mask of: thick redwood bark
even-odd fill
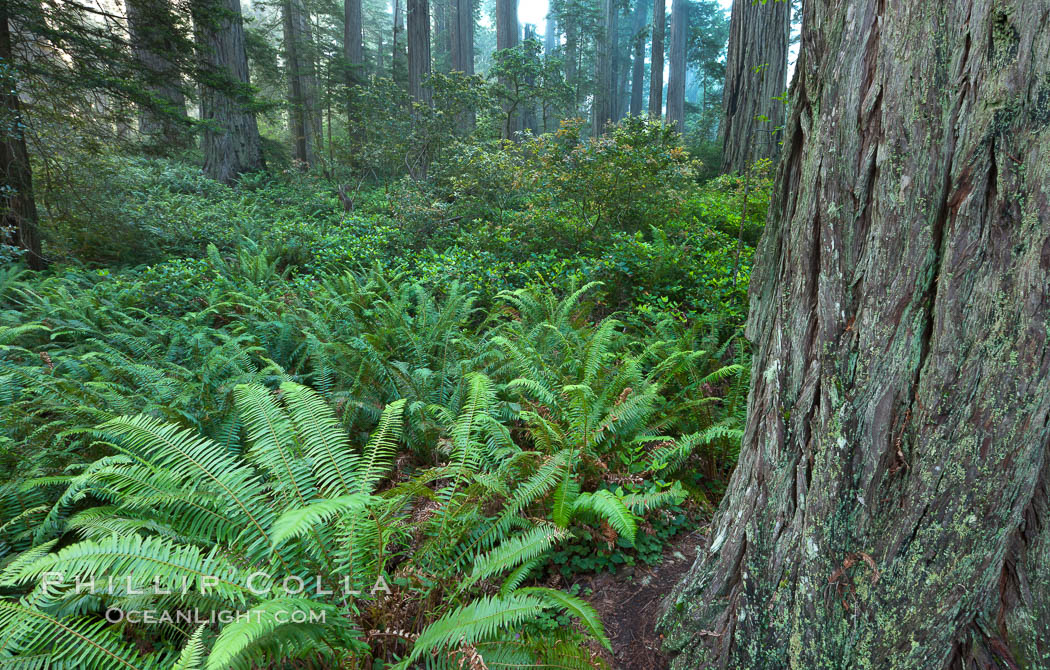
[[[163,151],[185,149],[189,142],[190,135],[187,128],[181,121],[186,115],[186,103],[180,80],[181,74],[178,68],[172,61],[175,55],[176,21],[167,0],[125,0],[125,6],[134,53],[144,75],[151,99],[150,104],[141,107],[139,113],[139,131],[151,147]]]
[[[733,0],[723,96],[723,120],[720,130],[723,146],[722,172],[742,172],[748,163],[761,158],[774,158],[778,156],[782,134],[776,130],[784,125],[785,104],[777,98],[784,94],[786,87],[787,58],[790,32],[790,2],[786,0],[769,0],[763,3],[752,0]]]
[[[453,62],[452,69],[470,75],[474,74],[474,21],[473,0],[455,0],[456,19],[453,29],[452,58]]]
[[[431,73],[430,15],[428,0],[407,0],[409,77],[409,94],[416,100],[424,104],[430,104],[431,99],[430,88],[424,85],[426,77]]]
[[[243,27],[239,0],[192,0],[191,7],[202,73],[201,92],[201,119],[209,124],[202,135],[201,146],[205,158],[204,171],[211,177],[225,183],[232,183],[240,174],[260,169],[264,166],[259,133],[254,112],[251,107],[251,96]]]
[[[24,250],[24,260],[30,269],[39,270],[46,268],[46,262],[42,255],[37,222],[37,213],[32,184],[32,173],[25,139],[22,112],[13,70],[12,58],[13,52],[7,4],[0,1],[0,82],[3,116],[0,127],[0,168],[3,180],[0,186],[0,237],[4,243]]]
[[[663,623],[670,647],[681,652],[674,667],[921,669],[1050,668],[1050,509],[1050,160],[1050,5],[1043,0],[910,0],[890,5],[882,0],[806,2],[801,54],[791,96],[791,113],[767,227],[757,254],[747,335],[755,345],[749,415],[737,469],[695,566],[673,596]]]
[[[686,38],[688,30],[687,12],[684,0],[673,0],[671,19],[670,67],[667,94],[667,122],[680,132],[684,131],[685,111],[686,47]]]
[[[658,119],[662,117],[663,113],[664,59],[665,9],[665,0],[654,0],[654,6],[652,22],[652,27],[649,102],[648,107],[650,116]]]

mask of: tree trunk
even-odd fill
[[[2,218],[0,225],[0,241],[23,250],[26,264],[33,270],[43,270],[47,265],[42,254],[37,224],[37,213],[32,184],[32,172],[23,130],[25,127],[14,72],[11,68],[13,50],[7,4],[0,1],[0,64],[3,68],[0,72],[0,86],[2,90],[4,118],[0,128],[0,166],[4,178],[0,187],[0,214]]]
[[[557,21],[553,14],[549,13],[546,20],[546,24],[544,36],[544,56],[548,56],[552,55],[558,46],[557,31]]]
[[[580,87],[578,62],[579,40],[578,23],[571,17],[564,17],[564,31],[566,38],[564,53],[565,80],[572,90],[572,107],[574,116],[579,107]]]
[[[145,77],[152,104],[140,106],[138,123],[140,132],[149,147],[162,153],[188,147],[190,136],[188,128],[180,121],[186,117],[186,101],[180,82],[181,73],[171,59],[175,54],[175,41],[176,23],[167,0],[125,0],[125,5],[133,51]]]
[[[393,14],[391,77],[399,85],[407,87],[407,53],[405,49],[403,35],[405,31],[404,14],[404,0],[393,0],[394,9]]]
[[[354,92],[354,87],[359,86],[364,80],[364,64],[363,25],[362,0],[344,0],[344,31],[343,54],[347,66],[346,83],[349,88],[349,96],[347,102],[348,119],[352,119],[355,113]]]
[[[251,94],[242,19],[239,0],[192,0],[191,7],[202,74],[201,91],[201,120],[208,124],[202,134],[201,147],[204,157],[204,171],[208,176],[225,183],[232,183],[240,174],[264,168],[260,137],[254,113],[251,109]]]
[[[617,33],[618,13],[617,0],[604,0],[604,12],[603,29],[597,40],[597,58],[596,87],[592,112],[592,131],[595,136],[601,135],[605,127],[614,118],[614,103],[616,83],[616,73],[614,67],[615,37]]]
[[[684,108],[685,98],[686,52],[686,37],[688,30],[688,15],[685,5],[685,0],[673,0],[671,22],[670,70],[667,93],[667,122],[680,132],[684,132],[685,112]]]
[[[320,128],[315,126],[314,120],[317,101],[316,78],[314,72],[313,60],[310,56],[309,19],[301,0],[283,0],[282,7],[285,64],[288,80],[288,103],[289,129],[292,141],[294,158],[305,167],[313,166],[316,162]]]
[[[673,595],[662,623],[669,647],[680,652],[673,667],[973,670],[1050,667],[1050,224],[1050,6],[1043,0],[910,0],[889,6],[882,0],[845,0],[833,3],[807,2],[782,160],[752,282],[748,336],[753,344],[752,388],[739,463],[696,564]]]
[[[455,0],[455,19],[453,27],[453,41],[452,46],[453,70],[469,75],[474,75],[474,21],[473,0]],[[467,133],[475,127],[476,119],[476,112],[472,108],[463,112],[459,121],[460,130]]]
[[[515,47],[518,43],[519,29],[517,15],[517,0],[496,0],[496,30],[497,42],[496,47],[498,51]],[[512,109],[505,106],[504,110],[507,116],[503,133],[506,138],[513,138],[517,132],[521,130],[521,124],[519,115],[514,113]],[[513,84],[506,80],[499,82],[505,87],[510,88]]]
[[[632,26],[633,53],[631,81],[630,115],[635,116],[642,113],[645,64],[644,60],[645,44],[645,24],[647,3],[643,0],[636,0]]]
[[[424,104],[429,105],[431,101],[430,87],[424,85],[424,81],[431,71],[430,28],[430,17],[428,0],[407,0],[408,47],[409,69],[409,93],[412,98]]]
[[[649,104],[649,115],[657,119],[662,118],[663,110],[664,38],[665,28],[665,0],[654,0],[654,6],[652,24],[650,79]]]
[[[474,23],[473,0],[456,0],[456,19],[454,27],[453,52],[453,70],[462,72],[469,75],[474,74]]]
[[[454,13],[449,11],[450,0],[434,0],[431,6],[433,25],[433,41],[432,56],[434,69],[441,73],[447,73],[451,71],[451,36],[449,15]]]
[[[617,121],[621,120],[627,112],[629,105],[629,97],[627,91],[632,70],[627,66],[631,59],[631,53],[633,45],[632,41],[622,41],[618,27],[613,44],[614,53],[613,68],[616,84],[613,102],[613,119]]]
[[[782,133],[777,130],[784,124],[785,105],[778,97],[784,93],[786,84],[787,59],[790,31],[790,3],[782,0],[759,3],[752,0],[733,0],[723,99],[724,118],[720,131],[723,147],[722,172],[742,172],[748,162],[761,158],[777,158]]]

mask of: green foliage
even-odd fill
[[[742,249],[738,257],[740,182],[694,183],[695,165],[664,125],[630,118],[599,141],[583,137],[578,123],[518,143],[470,140],[457,121],[461,108],[438,103],[387,157],[363,157],[376,165],[411,147],[429,146],[432,179],[360,183],[348,212],[330,180],[298,172],[252,175],[231,189],[172,161],[106,155],[98,172],[81,171],[84,188],[100,191],[93,210],[68,204],[69,218],[44,214],[53,254],[68,261],[47,274],[0,273],[0,469],[0,544],[7,609],[0,628],[27,630],[8,651],[10,663],[150,667],[324,666],[346,658],[366,667],[454,667],[471,662],[593,667],[585,639],[605,640],[594,612],[579,598],[541,588],[543,577],[657,562],[671,537],[694,526],[697,508],[709,506],[737,456],[750,370],[741,334],[752,241],[768,183],[754,176]],[[121,588],[90,596],[44,582],[54,571],[105,578],[132,571],[139,583],[188,581],[194,588],[161,595]],[[211,622],[107,623],[102,616],[108,608],[250,612],[251,618]],[[283,580],[319,575],[326,593],[295,592]],[[325,622],[282,620],[287,612],[326,614]],[[269,574],[263,596],[247,587],[255,571]],[[453,95],[474,95],[474,84],[452,76]],[[344,599],[333,587],[345,577],[361,595]],[[480,116],[475,138],[491,135],[492,118]],[[456,138],[431,144],[422,134],[447,132]],[[370,591],[381,576],[393,593]],[[135,223],[107,236],[112,221]]]
[[[512,135],[509,126],[512,118],[536,111],[540,113],[539,126],[544,131],[553,130],[556,118],[561,118],[572,109],[574,92],[564,78],[564,65],[561,59],[542,56],[542,44],[536,39],[526,39],[515,47],[499,51],[494,54],[494,63],[489,72],[489,77],[496,82],[495,92],[502,105],[502,134],[506,137]]]

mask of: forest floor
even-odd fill
[[[670,660],[661,652],[662,636],[654,629],[660,616],[663,600],[694,562],[697,547],[701,542],[706,528],[702,526],[694,531],[682,534],[671,542],[664,551],[663,559],[658,566],[635,566],[632,575],[603,573],[584,577],[574,580],[582,587],[591,589],[592,594],[587,599],[600,615],[613,647],[610,666],[616,670],[667,670]]]

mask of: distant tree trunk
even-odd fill
[[[573,113],[578,112],[580,101],[579,62],[578,58],[579,46],[579,34],[577,22],[571,17],[564,17],[564,32],[566,39],[564,50],[565,63],[564,63],[566,83],[570,86],[573,92]]]
[[[152,104],[139,106],[139,131],[150,149],[164,153],[173,150],[185,149],[189,145],[190,135],[188,128],[179,120],[186,117],[186,101],[180,82],[181,74],[172,60],[175,50],[176,21],[167,0],[126,0],[125,5],[132,45],[137,60],[147,81]]]
[[[647,3],[643,0],[636,0],[632,24],[632,42],[633,52],[631,82],[630,115],[635,116],[641,114],[643,109],[643,94],[645,66],[645,39],[646,35],[645,26]]]
[[[394,7],[393,20],[391,76],[396,83],[407,87],[407,54],[404,43],[403,35],[405,31],[404,14],[404,0],[393,0]]]
[[[631,59],[631,49],[632,45],[630,41],[622,41],[618,26],[613,44],[614,52],[613,68],[616,84],[613,109],[613,119],[618,122],[627,112],[629,104],[629,97],[627,93],[627,89],[631,74],[631,68],[627,66]]]
[[[289,126],[295,159],[307,166],[313,166],[316,162],[320,128],[315,126],[314,118],[317,105],[316,77],[311,52],[309,19],[301,0],[282,0],[282,14],[284,30],[284,51],[289,91],[288,104]]]
[[[558,42],[557,21],[553,14],[548,14],[546,21],[544,37],[544,55],[549,56],[553,54],[558,46]]]
[[[11,69],[13,61],[13,49],[7,2],[0,2],[0,67],[0,87],[3,100],[3,118],[0,124],[0,168],[4,178],[0,186],[0,214],[2,221],[0,232],[4,243],[24,250],[25,261],[32,270],[43,270],[47,264],[42,254],[37,222],[37,213],[32,184],[32,172],[25,140],[22,112],[14,73]]]
[[[449,15],[450,0],[435,0],[431,5],[433,21],[432,57],[434,70],[445,74],[451,71],[451,35]]]
[[[654,0],[654,6],[652,24],[649,106],[649,115],[657,119],[661,118],[663,114],[664,41],[665,25],[665,0]]]
[[[431,94],[430,87],[424,85],[424,81],[431,71],[430,16],[428,0],[407,0],[409,77],[409,93],[412,98],[426,105],[431,104]]]
[[[680,132],[684,132],[685,111],[684,107],[685,99],[686,57],[686,38],[688,30],[688,13],[686,9],[685,0],[673,0],[671,19],[670,67],[667,94],[667,122]]]
[[[662,623],[669,647],[679,651],[674,668],[811,668],[997,670],[1046,668],[1050,654],[1050,255],[1050,5],[1041,0],[992,2],[847,0],[804,3],[802,48],[791,90],[790,117],[766,228],[756,255],[747,335],[753,344],[752,387],[739,462],[696,563],[675,593]]]
[[[521,126],[523,130],[530,130],[535,134],[539,129],[539,124],[537,119],[535,101],[526,99],[521,109]],[[524,41],[535,40],[537,39],[535,26],[531,24],[526,24],[523,29],[523,35]],[[525,77],[525,83],[529,90],[532,90],[536,83],[534,76],[531,73]]]
[[[348,119],[352,119],[355,113],[354,88],[362,83],[365,58],[364,57],[363,30],[362,0],[344,0],[344,30],[343,53],[347,68],[346,84],[349,88],[349,94],[347,102],[347,109]]]
[[[251,94],[242,19],[239,0],[191,0],[191,8],[202,75],[201,90],[201,120],[208,124],[202,135],[201,148],[204,155],[204,171],[208,176],[225,183],[232,183],[238,176],[264,167],[260,138],[254,112],[250,110]]]
[[[384,75],[385,66],[383,32],[384,31],[380,30],[377,33],[377,39],[376,64],[375,75],[380,77]]]
[[[601,135],[606,124],[613,119],[613,112],[616,78],[614,68],[615,37],[617,33],[618,5],[616,0],[604,0],[604,8],[603,29],[597,41],[597,56],[596,87],[592,112],[592,129],[595,136]]]
[[[760,3],[749,0],[733,0],[723,100],[724,116],[720,131],[723,145],[722,172],[742,172],[747,162],[762,158],[776,158],[779,154],[780,133],[776,130],[782,126],[785,116],[785,104],[775,98],[785,93],[787,60],[790,31],[790,3],[784,0]]]
[[[496,0],[496,22],[497,50],[502,50],[512,48],[518,45],[519,29],[517,15],[517,0]],[[504,108],[507,118],[504,127],[504,137],[513,138],[517,132],[521,130],[520,116],[509,108]],[[508,88],[512,86],[512,82],[503,81],[499,82]]]

